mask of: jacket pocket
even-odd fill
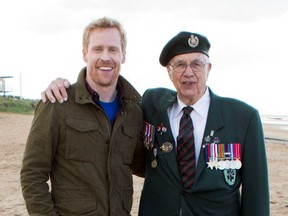
[[[141,127],[139,125],[127,124],[123,124],[123,133],[127,136],[131,138],[135,138],[139,136],[141,131],[140,130]]]
[[[54,190],[52,190],[52,193],[55,206],[59,214],[65,216],[63,215],[76,216],[92,216],[97,215],[98,206],[96,201],[93,197],[93,193],[89,190],[87,189],[67,187],[68,188],[59,187],[55,186]]]
[[[105,156],[108,149],[107,145],[103,144],[103,137],[98,129],[98,126],[96,122],[87,120],[67,118],[66,121],[66,126],[65,149],[65,157],[66,159],[82,161],[87,162],[95,162],[97,158],[97,160],[101,160],[101,158]]]
[[[74,200],[60,201],[55,205],[58,213],[61,215],[78,216],[92,216],[97,215],[97,206],[95,200],[88,200],[82,199],[84,200]]]
[[[140,134],[141,126],[140,126],[136,124],[124,124],[122,129],[123,131],[123,137],[117,144],[117,149],[119,150],[119,154],[120,154],[122,158],[122,162],[125,164],[131,164],[133,159],[134,152],[137,144],[138,146],[140,142]]]

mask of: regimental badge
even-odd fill
[[[221,170],[236,169],[234,170],[240,169],[242,165],[241,160],[241,146],[239,143],[221,144],[211,143],[205,145],[205,154],[206,158],[207,168],[210,168],[212,171],[215,167],[216,171],[217,169]]]
[[[159,132],[161,136],[162,134],[167,132],[167,127],[163,124],[165,123],[160,123],[159,126],[158,124],[156,129],[158,133]]]
[[[165,142],[165,144],[164,142],[160,148],[163,153],[170,153],[173,149],[173,144],[169,142]]]
[[[234,169],[225,169],[223,172],[225,180],[227,183],[227,184],[231,186],[235,184],[236,176],[236,170]]]
[[[215,144],[220,143],[220,139],[218,137],[214,137],[213,142],[213,143],[217,143]]]
[[[143,141],[144,145],[148,150],[152,150],[153,146],[154,146],[155,128],[153,125],[146,122],[144,122],[144,134]]]
[[[204,139],[206,143],[207,141],[207,143],[211,141],[211,138],[209,134],[208,137],[207,135]]]
[[[188,45],[193,48],[197,47],[199,43],[199,41],[198,37],[192,34],[191,35],[188,40]]]

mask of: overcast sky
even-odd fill
[[[15,77],[8,83],[13,91],[9,94],[21,95],[25,98],[37,99],[50,82],[57,77],[67,77],[71,82],[75,82],[81,68],[85,65],[82,59],[81,46],[83,29],[91,20],[104,16],[109,16],[117,19],[122,23],[128,34],[128,42],[126,63],[122,67],[121,74],[134,84],[141,94],[148,88],[161,86],[173,88],[166,71],[159,63],[159,55],[166,42],[180,31],[190,31],[206,35],[211,43],[210,55],[212,66],[208,84],[214,92],[219,95],[237,98],[250,104],[259,110],[262,115],[267,114],[288,115],[288,107],[287,96],[288,90],[286,78],[288,71],[286,63],[288,46],[288,0],[282,0],[172,0],[11,0],[0,2],[0,24],[1,28],[0,45],[0,76],[9,75]]]

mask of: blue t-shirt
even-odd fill
[[[111,124],[114,122],[117,112],[119,104],[119,98],[117,97],[113,100],[115,101],[109,102],[105,102],[99,101],[99,105],[102,107],[108,117],[109,117]]]

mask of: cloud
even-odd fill
[[[211,0],[204,0],[196,4],[196,8],[200,8],[201,13],[197,14],[197,15],[211,19],[215,19],[230,22],[249,22],[258,20],[264,17],[270,18],[280,16],[288,11],[288,1],[284,0],[273,0],[275,1],[267,0],[235,0],[231,1],[227,0],[219,0],[215,1]]]
[[[192,0],[139,0],[135,1],[131,0],[72,0],[11,0],[9,1],[1,1],[0,6],[1,17],[3,23],[8,19],[15,24],[20,23],[22,27],[32,32],[37,32],[41,34],[56,34],[67,31],[78,29],[82,29],[91,20],[105,15],[117,18],[121,21],[132,20],[143,22],[143,18],[151,15],[155,17],[155,22],[160,24],[172,19],[176,23],[183,20],[190,21],[191,23],[206,20],[214,21],[216,20],[226,22],[253,22],[265,17],[269,18],[280,16],[288,11],[288,0],[204,0],[200,1]]]

